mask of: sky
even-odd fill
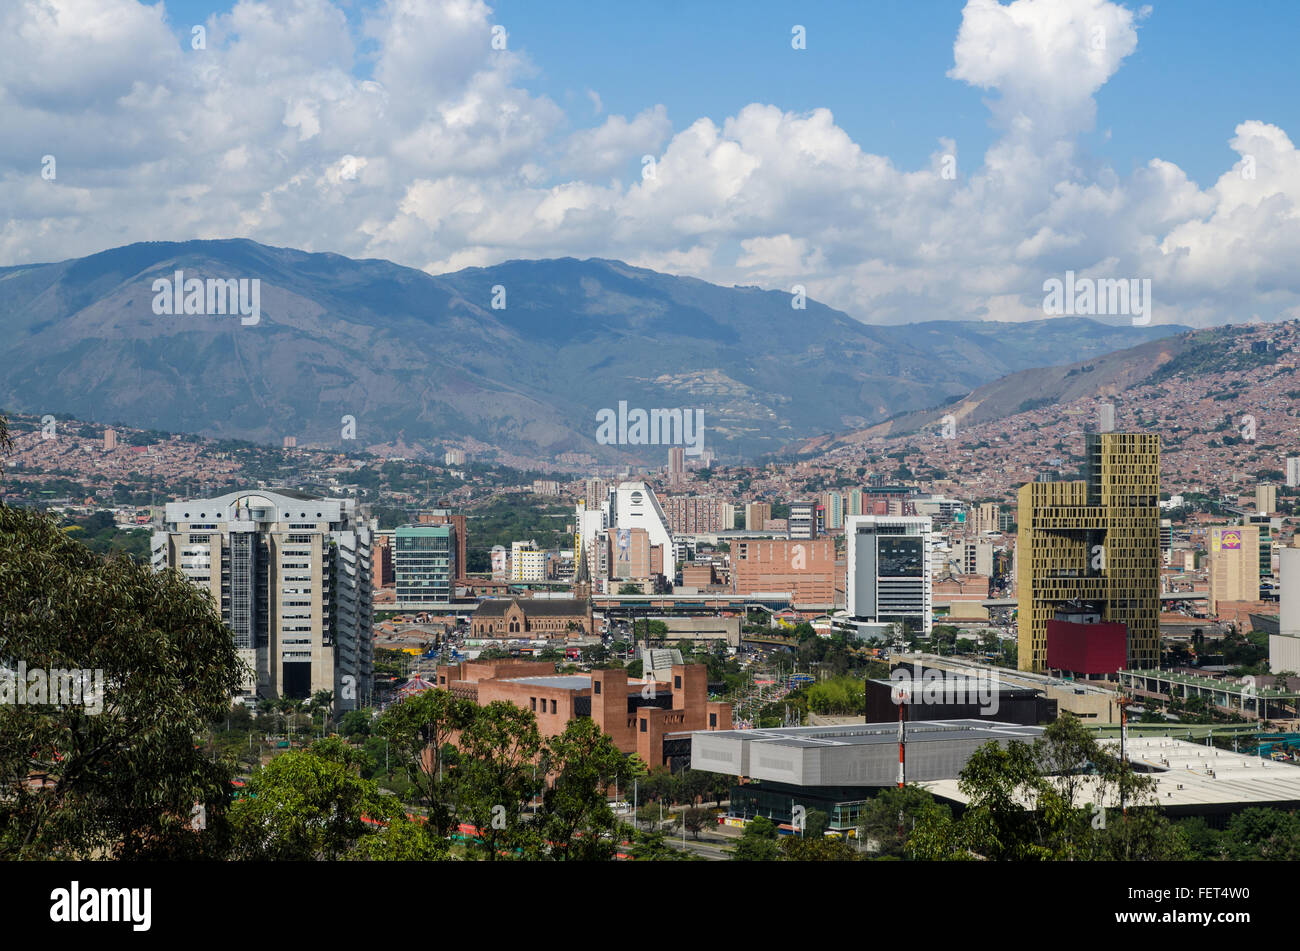
[[[279,246],[388,259],[436,274],[515,258],[604,257],[721,283],[807,289],[807,294],[873,324],[935,319],[1041,319],[1047,281],[1078,278],[1150,280],[1151,321],[1199,325],[1300,316],[1300,215],[1293,46],[1300,6],[1289,2],[1116,4],[1105,0],[765,2],[660,3],[416,0],[138,3],[134,0],[11,0],[0,8],[0,266],[60,260],[143,240],[244,237]]]

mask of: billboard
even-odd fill
[[[1047,623],[1047,665],[1049,669],[1069,671],[1079,674],[1112,674],[1126,666],[1127,640],[1127,626],[1122,623],[1082,623],[1052,619]]]
[[[1237,529],[1215,529],[1212,538],[1212,550],[1216,552],[1223,550],[1240,550],[1242,546],[1242,532]]]

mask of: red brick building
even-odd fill
[[[509,599],[491,599],[480,602],[471,620],[471,636],[478,638],[514,638],[575,637],[592,634],[594,630],[591,602],[586,599],[513,598]]]
[[[583,674],[555,674],[554,663],[496,660],[437,667],[437,687],[483,706],[500,699],[535,713],[543,737],[561,734],[570,720],[589,716],[623,753],[636,753],[648,766],[684,764],[689,756],[689,737],[673,735],[699,730],[725,730],[733,728],[731,704],[708,700],[707,669],[704,665],[674,665],[668,681],[628,681],[625,669],[596,670]]]
[[[836,580],[835,542],[831,537],[812,540],[764,539],[740,539],[732,543],[732,590],[736,595],[747,595],[759,592],[791,592],[795,604],[835,605]]]

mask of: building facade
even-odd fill
[[[537,548],[535,541],[519,542],[511,542],[510,580],[517,582],[544,582],[547,577],[547,554]]]
[[[1047,667],[1047,627],[1062,603],[1079,601],[1095,606],[1103,622],[1124,623],[1128,633],[1129,667],[1155,667],[1159,660],[1160,486],[1160,440],[1158,435],[1111,433],[1085,435],[1085,481],[1032,482],[1019,490],[1019,536],[1016,550],[1018,573],[1018,667],[1023,670],[1041,672]]]
[[[689,763],[692,731],[731,729],[732,720],[731,704],[708,700],[707,669],[704,665],[673,665],[665,680],[630,681],[624,669],[594,670],[586,674],[556,675],[553,663],[498,660],[469,662],[454,666],[439,666],[436,686],[483,706],[500,699],[534,713],[543,738],[561,734],[572,719],[589,718],[624,753],[636,753],[647,766],[665,765],[676,770]]]
[[[790,502],[787,523],[788,534],[791,539],[812,539],[818,536],[818,503],[810,501]]]
[[[1209,529],[1209,611],[1217,615],[1220,602],[1244,601],[1251,602],[1259,600],[1260,586],[1259,527],[1255,525],[1217,526]]]
[[[665,501],[665,510],[668,522],[669,530],[673,535],[686,534],[711,534],[730,529],[731,525],[724,525],[724,504],[720,498],[705,496],[670,496]]]
[[[414,608],[448,605],[454,596],[454,584],[457,570],[455,528],[450,525],[407,525],[398,527],[394,533],[394,571],[397,602],[399,606]]]
[[[573,637],[592,634],[594,630],[591,602],[585,599],[514,598],[485,600],[478,605],[471,619],[471,635],[477,638],[522,638],[531,639]]]
[[[835,602],[835,548],[833,539],[823,538],[814,540],[768,539],[739,539],[732,542],[731,572],[733,593],[743,596],[758,593],[790,592],[792,603],[799,605],[833,606]]]
[[[240,693],[245,699],[290,697],[304,700],[320,690],[332,691],[337,711],[355,710],[370,692],[372,677],[372,526],[359,516],[355,500],[323,498],[284,489],[233,492],[216,498],[167,503],[164,530],[153,533],[151,562],[155,569],[174,568],[211,596],[232,634],[239,655],[251,672]]]
[[[901,623],[928,637],[932,630],[932,609],[931,518],[924,516],[884,516],[863,515],[848,517],[845,532],[848,547],[847,608],[849,615],[860,621],[872,623]]]
[[[608,524],[614,533],[640,528],[646,532],[649,545],[660,549],[662,562],[660,572],[669,579],[674,578],[676,573],[675,555],[668,521],[653,491],[643,482],[622,482],[611,494]],[[629,536],[615,534],[616,545]]]
[[[744,530],[749,531],[762,531],[766,529],[767,522],[771,520],[771,504],[758,502],[746,504],[744,510]]]

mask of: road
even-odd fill
[[[688,833],[684,846],[680,835],[676,837],[667,836],[664,842],[679,850],[683,849],[688,852],[699,856],[707,860],[724,861],[731,859],[730,847],[734,844],[734,838],[719,836],[715,834],[702,833],[699,841],[692,839]]]

